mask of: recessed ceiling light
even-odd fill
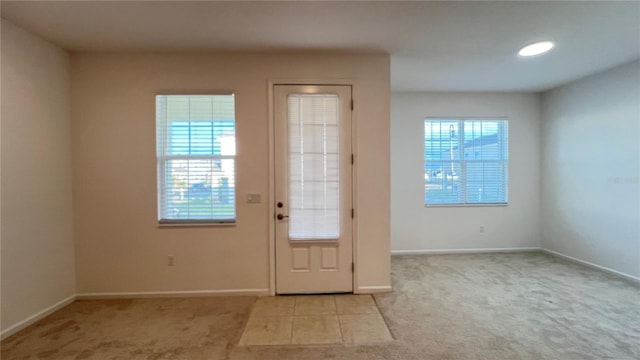
[[[551,50],[555,46],[553,42],[549,41],[540,41],[542,42],[537,42],[526,46],[521,49],[518,53],[518,55],[525,57],[533,56],[542,54],[547,52]]]

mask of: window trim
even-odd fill
[[[509,118],[504,116],[487,117],[477,116],[462,116],[458,117],[454,116],[431,116],[423,118],[421,122],[422,126],[422,162],[423,166],[422,170],[423,180],[424,181],[426,159],[425,156],[425,126],[427,121],[434,121],[438,120],[451,121],[457,121],[461,123],[462,132],[460,136],[464,136],[464,123],[467,121],[479,120],[477,121],[504,121],[507,125],[507,159],[502,161],[496,160],[490,160],[497,162],[504,162],[507,166],[506,174],[505,197],[505,202],[499,202],[473,203],[466,202],[458,203],[444,203],[430,204],[426,203],[426,190],[423,185],[422,195],[425,208],[440,208],[463,207],[509,207],[509,142],[508,138],[509,134]],[[465,149],[462,149],[462,153],[459,160],[454,161],[460,164],[460,168],[465,177],[465,181],[464,186],[466,186],[466,163],[470,160],[465,160],[463,154]],[[471,160],[471,162],[485,162],[483,161],[477,161]]]
[[[232,227],[236,225],[238,220],[237,175],[237,144],[235,155],[169,155],[158,156],[158,117],[154,114],[154,120],[156,135],[156,196],[157,226],[161,228],[166,227]],[[234,218],[230,219],[162,219],[161,198],[160,190],[161,188],[161,180],[160,176],[164,171],[164,164],[166,160],[175,159],[179,158],[228,159],[233,160],[234,188],[233,187],[234,199],[233,205],[234,209]],[[189,91],[170,90],[154,93],[154,108],[157,108],[157,100],[158,96],[234,96],[234,137],[237,142],[237,97],[234,91],[205,91],[201,90],[193,91]]]

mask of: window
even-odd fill
[[[293,94],[288,96],[288,145],[289,223],[289,239],[294,240],[308,240],[319,239],[334,240],[340,238],[340,179],[339,97],[333,94]]]
[[[424,192],[426,205],[463,205],[486,204],[506,204],[508,196],[508,120],[461,120],[427,119],[424,122]]]
[[[234,95],[156,95],[156,115],[158,194],[158,217],[160,223],[234,223],[236,218],[235,201],[235,107]]]

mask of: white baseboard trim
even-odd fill
[[[361,286],[356,289],[355,293],[358,294],[364,294],[383,293],[392,292],[392,288],[389,284],[389,286]]]
[[[139,292],[115,292],[93,293],[80,293],[76,295],[76,299],[80,300],[99,299],[120,299],[143,298],[163,298],[186,297],[198,297],[221,296],[269,296],[269,291],[268,287],[263,289],[235,289],[213,290],[178,291]]]
[[[423,254],[425,255],[448,254],[469,254],[492,253],[500,253],[523,252],[530,252],[541,251],[541,248],[537,247],[520,247],[518,248],[486,248],[464,249],[428,249],[406,250],[392,250],[391,253],[392,256],[397,255],[419,255]]]
[[[0,340],[3,340],[8,337],[16,333],[34,323],[42,319],[60,309],[70,304],[75,301],[76,297],[77,296],[73,295],[69,297],[58,302],[23,320],[5,329],[0,332]]]
[[[640,277],[636,277],[632,275],[628,274],[606,267],[599,265],[567,255],[551,250],[544,248],[540,248],[541,251],[550,255],[565,259],[569,261],[583,265],[609,273],[613,275],[624,278],[640,285]]]

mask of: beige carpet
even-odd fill
[[[78,301],[2,342],[1,359],[298,359],[303,360],[326,359],[510,359],[640,359],[640,288],[630,282],[540,253],[452,255],[394,257],[392,263],[393,293],[376,295],[375,299],[396,341],[382,344],[355,344],[264,346],[237,346],[255,300],[253,297]]]

